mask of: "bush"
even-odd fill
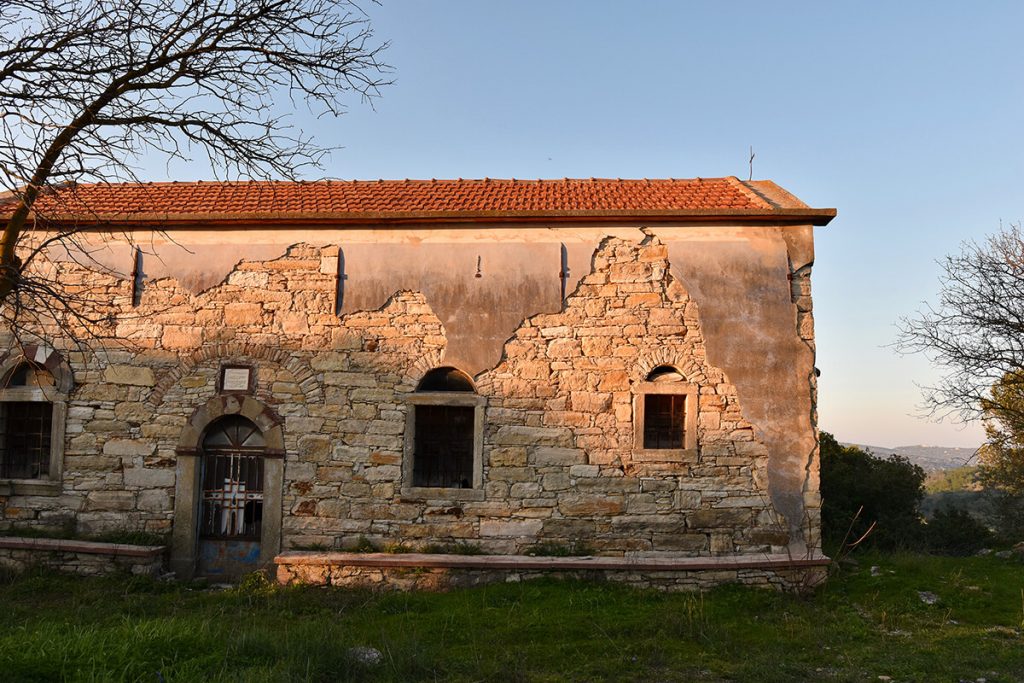
[[[1024,495],[1019,495],[1003,491],[996,490],[989,493],[990,500],[991,520],[994,526],[1000,544],[1010,545],[1024,540]]]
[[[525,554],[531,556],[567,557],[578,556],[587,556],[591,555],[595,552],[589,545],[584,542],[578,541],[572,541],[567,544],[560,543],[552,541],[547,541],[538,543],[525,550]]]
[[[924,472],[920,467],[911,463],[904,457],[893,455],[887,458],[879,458],[858,448],[841,446],[830,433],[821,432],[821,457],[822,533],[826,549],[832,551],[845,541],[853,542],[865,534],[875,524],[874,528],[862,544],[882,549],[915,549],[923,546],[923,527],[918,509],[923,496]]]
[[[928,550],[938,554],[961,556],[973,555],[992,541],[992,534],[984,524],[976,519],[965,509],[953,506],[946,506],[938,510],[925,526],[925,534]]]

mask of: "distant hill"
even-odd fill
[[[913,463],[918,465],[927,472],[978,464],[975,455],[977,449],[918,445],[904,446],[892,448],[861,444],[843,443],[844,446],[855,446],[882,457],[894,454],[906,457]]]

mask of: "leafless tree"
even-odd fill
[[[954,414],[966,420],[983,417],[996,412],[1024,421],[1024,403],[1000,398],[1019,395],[1024,389],[1024,353],[1024,237],[1020,225],[1011,225],[980,243],[965,241],[959,254],[948,256],[942,263],[941,287],[937,304],[928,304],[914,315],[900,320],[897,348],[904,353],[921,352],[945,371],[939,383],[926,389],[926,403],[936,415]],[[992,387],[999,385],[1004,391],[993,392]]]
[[[375,42],[367,18],[351,0],[0,0],[0,182],[8,194],[0,203],[0,303],[9,322],[20,315],[69,316],[83,322],[98,322],[81,302],[57,285],[36,262],[56,243],[74,243],[81,225],[67,220],[67,214],[90,215],[73,190],[77,182],[137,181],[135,167],[141,156],[157,152],[169,159],[206,155],[219,178],[295,178],[304,168],[317,166],[328,150],[289,126],[287,109],[302,105],[318,115],[341,115],[344,96],[375,97],[386,80],[387,67],[378,60],[385,45]],[[87,258],[88,248],[84,243],[71,250]]]

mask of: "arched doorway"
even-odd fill
[[[285,457],[283,421],[271,408],[252,397],[224,394],[214,397],[196,409],[184,427],[175,451],[177,458],[175,499],[170,564],[173,571],[181,578],[189,578],[197,574],[230,577],[271,566],[281,544],[283,478]]]
[[[201,487],[198,516],[200,526],[197,571],[201,575],[238,575],[257,569],[260,561],[264,499],[266,446],[262,431],[248,418],[238,414],[221,416],[207,427],[201,443]]]

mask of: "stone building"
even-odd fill
[[[49,230],[75,225],[96,267],[57,254],[45,265],[69,292],[88,292],[102,314],[101,333],[84,343],[46,325],[7,330],[0,341],[0,527],[71,528],[79,534],[143,529],[170,536],[170,567],[181,575],[231,573],[268,563],[286,549],[346,549],[365,542],[423,547],[468,542],[489,553],[520,554],[539,544],[588,548],[598,555],[628,557],[818,557],[819,515],[815,353],[810,286],[814,225],[827,225],[836,211],[810,208],[772,182],[723,179],[458,180],[285,183],[187,183],[78,186],[43,199]]]

